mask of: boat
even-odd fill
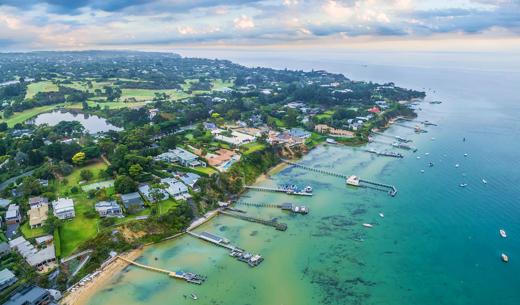
[[[349,185],[355,186],[359,186],[360,182],[359,177],[358,177],[354,175],[350,176],[346,179],[346,184]]]
[[[487,184],[487,179],[486,181],[483,177],[482,179],[482,183]]]
[[[379,213],[379,215],[382,219],[383,218],[385,217],[383,213]]]
[[[418,156],[415,158],[419,159],[422,157]]]
[[[423,173],[426,171],[422,170],[419,172]]]
[[[374,227],[373,226],[372,224],[366,223],[361,224],[365,227],[370,228]]]
[[[426,152],[425,155],[427,156],[431,153]]]
[[[465,187],[469,184],[464,183],[462,183],[458,185],[460,186],[458,187]]]
[[[197,295],[196,295],[192,293],[191,295],[190,295],[193,300],[197,300],[198,299]]]
[[[506,263],[510,260],[509,259],[507,255],[503,253],[502,252],[501,257],[502,261]]]
[[[500,229],[499,232],[502,237],[505,238],[507,237],[507,235],[505,231],[506,230]]]
[[[458,168],[460,166],[457,162],[457,164],[455,164],[455,167]]]
[[[433,167],[435,165],[431,162],[429,162],[429,167]]]
[[[312,193],[313,190],[311,186],[306,186],[304,190],[306,193]]]
[[[331,144],[337,144],[337,141],[331,138],[327,138],[326,141],[326,143]]]

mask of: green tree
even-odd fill
[[[84,170],[81,170],[80,175],[81,179],[87,181],[91,180],[93,177],[94,176],[91,170],[86,169],[82,169]]]
[[[84,152],[77,152],[72,158],[72,162],[77,165],[80,165],[84,163],[85,159],[86,156]]]
[[[122,175],[118,176],[114,183],[114,185],[116,192],[123,194],[124,194],[137,191],[137,186],[136,182],[129,177],[125,175]]]
[[[130,176],[134,177],[134,178],[138,176],[142,173],[143,169],[141,165],[137,164],[132,164],[134,165],[131,165],[128,172],[129,172]]]

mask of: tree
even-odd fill
[[[24,178],[21,187],[23,194],[28,196],[33,195],[37,195],[41,194],[42,191],[42,187],[40,183],[35,177],[29,176]]]
[[[129,177],[125,175],[122,175],[118,176],[114,183],[114,185],[116,192],[123,194],[134,192],[137,190],[137,186],[136,182]]]
[[[138,164],[134,164],[130,166],[129,171],[130,176],[134,177],[134,178],[141,174],[141,173],[143,170],[142,166]]]
[[[0,122],[0,132],[6,131],[8,128],[8,126],[6,122],[2,122],[1,124]]]
[[[80,165],[84,163],[85,159],[86,156],[84,152],[77,152],[72,158],[72,162],[77,165]]]
[[[81,169],[80,176],[82,180],[88,181],[92,179],[94,175],[93,175],[92,171],[87,169],[83,169],[82,171]]]

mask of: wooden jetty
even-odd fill
[[[240,214],[231,213],[224,211],[220,211],[221,214],[251,222],[259,223],[264,225],[273,227],[277,230],[282,231],[286,231],[287,229],[287,224],[283,223],[279,223],[279,222],[271,220],[266,220]]]
[[[241,202],[235,202],[236,205],[243,205],[256,207],[269,208],[278,208],[284,210],[294,212],[292,213],[306,214],[310,211],[309,210],[308,208],[304,206],[298,206],[291,203],[278,204],[262,203],[255,203],[245,202],[239,201]]]
[[[201,284],[205,279],[205,277],[192,273],[179,271],[179,272],[167,270],[139,263],[118,255],[117,258],[122,260],[132,265],[148,270],[152,271],[166,274],[172,278],[181,279],[191,283],[197,284]]]
[[[400,136],[393,136],[378,132],[374,131],[372,131],[372,133],[380,136],[393,139],[398,141],[401,142],[407,143],[412,142],[412,140],[405,138],[404,138]]]
[[[289,195],[306,196],[312,196],[312,193],[308,192],[296,191],[289,189],[271,188],[267,187],[249,186],[245,186],[245,188],[258,191],[275,192],[284,193]]]
[[[359,179],[360,184],[355,186],[372,188],[373,189],[387,192],[390,196],[394,197],[397,193],[397,189],[395,186],[376,182],[371,181],[363,179]],[[284,159],[280,159],[286,163],[303,169],[329,175],[347,179],[351,176],[324,170],[314,168],[295,163]]]

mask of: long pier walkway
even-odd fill
[[[259,223],[264,225],[273,227],[277,230],[282,231],[286,231],[287,229],[287,224],[283,223],[279,223],[279,222],[271,220],[266,220],[253,217],[249,216],[232,213],[224,211],[220,211],[221,214],[251,222]]]
[[[297,191],[287,189],[273,188],[265,187],[249,186],[245,186],[245,188],[258,191],[275,192],[284,193],[289,195],[306,196],[312,196],[312,193]]]
[[[366,187],[371,188],[377,190],[388,192],[389,195],[393,197],[397,194],[397,189],[394,185],[385,184],[364,179],[359,179],[360,184],[357,186],[362,187]],[[303,169],[320,173],[338,177],[346,179],[350,176],[342,174],[324,170],[318,169],[311,167],[302,165],[285,159],[280,159],[286,163]]]
[[[227,249],[231,251],[241,250],[241,249],[237,247],[227,243],[225,243],[216,239],[206,237],[205,235],[194,233],[196,232],[190,231],[186,231],[186,233],[192,236],[208,242],[212,243],[216,245]]]
[[[196,274],[187,272],[177,272],[159,268],[139,263],[128,259],[122,256],[117,256],[117,258],[122,260],[132,265],[148,270],[152,271],[166,274],[172,278],[181,279],[191,283],[200,284],[205,280],[205,278]]]

